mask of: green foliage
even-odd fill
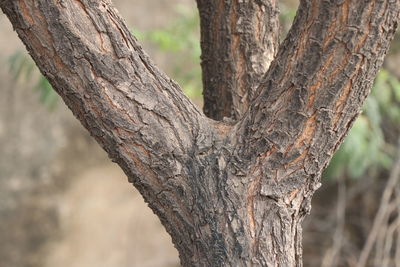
[[[188,8],[184,6],[178,5],[176,10],[178,14],[178,18],[174,21],[163,28],[144,32],[134,31],[134,35],[143,42],[152,44],[156,49],[169,55],[168,61],[173,72],[169,74],[182,86],[186,95],[193,99],[201,99],[202,91],[200,60],[201,49],[200,48],[199,25],[199,17],[196,10]]]
[[[33,88],[39,93],[39,98],[40,102],[44,104],[50,108],[50,109],[54,108],[57,102],[58,96],[55,92],[50,84],[45,77],[40,74],[35,64],[31,58],[25,53],[21,51],[16,51],[9,59],[9,70],[12,75],[14,80],[25,84],[33,84]]]
[[[373,87],[371,95],[367,99],[361,115],[355,122],[344,142],[341,146],[339,150],[334,156],[329,166],[325,172],[325,177],[332,178],[338,177],[342,175],[347,175],[353,178],[359,178],[363,176],[368,172],[373,172],[379,169],[386,169],[390,167],[392,162],[392,152],[391,145],[385,140],[385,136],[382,130],[382,126],[392,129],[400,123],[400,83],[397,78],[392,75],[386,70],[382,69],[378,74]]]

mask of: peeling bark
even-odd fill
[[[108,0],[2,0],[0,5],[40,69],[83,125],[108,153],[111,159],[119,164],[170,233],[184,266],[302,266],[301,222],[310,209],[311,197],[320,184],[320,175],[348,131],[357,115],[392,39],[399,19],[400,2],[387,0],[374,1],[342,0],[338,1],[302,0],[294,24],[272,63],[277,47],[277,18],[276,3],[272,0],[245,1],[197,0],[201,19],[203,80],[205,87],[205,115],[218,120],[230,116],[238,122],[230,124],[209,119],[188,100],[177,84],[156,68],[141,48]]]

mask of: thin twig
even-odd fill
[[[400,225],[399,225],[396,230],[394,234],[396,237],[396,242],[394,256],[394,262],[396,267],[400,267]],[[397,186],[395,191],[396,201],[398,203],[397,208],[397,219],[399,219],[400,217],[400,186]]]
[[[390,260],[390,257],[388,257],[387,250],[391,248],[391,243],[388,249],[388,245],[387,241],[388,242],[392,235],[395,228],[393,230],[393,225],[396,224],[397,220],[391,224],[388,222],[391,215],[397,208],[400,203],[398,203],[397,199],[394,199],[394,200],[390,202],[387,209],[383,220],[382,221],[382,227],[381,227],[379,232],[375,244],[376,242],[375,265],[378,266],[385,266],[384,263],[388,260]]]
[[[344,177],[340,177],[338,183],[338,190],[336,215],[337,219],[336,227],[333,238],[333,243],[331,247],[326,252],[321,265],[322,267],[326,267],[337,266],[337,258],[339,254],[340,256],[340,251],[342,246],[344,229],[345,224],[346,202],[346,185]]]
[[[391,197],[400,177],[400,139],[398,144],[396,159],[393,166],[386,186],[382,195],[381,202],[374,220],[372,228],[367,239],[367,241],[360,255],[357,267],[362,267],[366,266],[367,261],[374,244],[378,235],[381,226],[384,221]]]
[[[391,223],[387,222],[387,227],[381,227],[386,229],[386,230],[382,239],[382,244],[383,242],[381,256],[380,258],[376,258],[375,265],[377,266],[388,267],[391,260],[391,250],[393,243],[393,236],[397,228],[399,227],[400,223],[400,218],[397,216],[395,220]],[[392,213],[397,209],[397,207],[400,203],[399,204],[396,198],[395,200],[391,202],[389,209],[387,213],[387,218],[391,217]]]

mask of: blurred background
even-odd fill
[[[106,155],[91,138],[39,73],[4,15],[0,13],[0,256],[0,267],[67,267],[179,266],[178,255],[164,229],[119,168],[108,159]],[[314,196],[312,213],[304,222],[304,266],[400,266],[400,122],[400,38],[398,33],[361,115],[324,174],[322,187]],[[202,104],[199,35],[199,22],[194,0],[113,0],[118,9],[153,60],[182,86],[186,94],[201,107]],[[287,0],[280,3],[283,39],[291,24],[298,2]]]

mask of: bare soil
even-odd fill
[[[59,196],[59,206],[62,236],[47,248],[47,254],[46,267],[73,267],[86,266],[109,267],[139,266],[143,267],[170,266],[178,266],[178,256],[169,236],[161,225],[158,219],[147,206],[138,192],[127,183],[124,173],[115,165],[107,163],[95,167],[78,174],[73,180],[75,181],[63,195]]]

